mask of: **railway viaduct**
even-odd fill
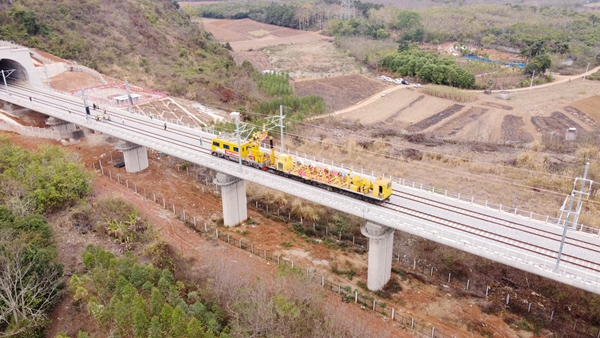
[[[425,187],[394,178],[394,193],[387,204],[375,205],[248,167],[241,167],[236,163],[210,155],[210,141],[214,134],[209,131],[179,125],[147,117],[114,107],[107,107],[112,121],[97,121],[87,114],[89,107],[85,99],[68,94],[55,92],[45,88],[40,78],[41,70],[34,67],[27,50],[2,47],[0,51],[0,72],[7,81],[0,82],[0,98],[5,108],[22,107],[48,115],[51,126],[60,132],[62,137],[68,137],[78,128],[106,133],[122,140],[118,148],[123,151],[127,172],[138,172],[148,167],[146,147],[216,170],[215,184],[221,185],[225,224],[231,227],[247,219],[245,181],[250,181],[363,218],[368,221],[361,231],[369,239],[368,270],[368,289],[379,290],[390,278],[394,230],[399,230],[412,234],[595,293],[600,294],[600,234],[590,234],[556,225],[558,220],[500,206],[499,210],[474,203],[474,199],[466,200],[459,195],[452,198],[433,187]],[[302,158],[305,163],[316,163],[316,159]],[[561,246],[563,235],[566,239]]]

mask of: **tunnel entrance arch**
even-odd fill
[[[5,84],[4,82],[5,78],[8,84],[12,82],[28,82],[29,77],[26,69],[21,64],[14,60],[8,59],[0,59],[0,70],[3,74],[0,78],[1,84]]]
[[[3,47],[0,47],[0,70],[5,71],[5,75],[9,73],[7,80],[7,84],[16,83],[26,83],[34,87],[43,87],[40,76],[40,72],[38,68],[35,67],[31,57],[29,49],[25,48],[13,48],[7,46]],[[4,80],[0,74],[0,83],[4,85]]]

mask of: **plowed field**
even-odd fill
[[[578,128],[582,127],[576,122],[561,112],[556,111],[551,114],[550,117],[539,116],[535,116],[531,118],[532,123],[534,124],[539,133],[544,134],[549,134],[553,133],[558,134],[564,134],[568,128],[574,127]]]
[[[449,137],[453,136],[469,124],[475,121],[482,115],[486,113],[489,109],[478,107],[472,107],[458,116],[457,117],[446,122],[440,127],[435,129],[434,133],[444,136]]]
[[[506,115],[503,120],[501,126],[502,140],[506,142],[519,143],[525,143],[532,142],[534,139],[532,135],[528,133],[525,129],[525,124],[522,117],[513,115]]]
[[[362,75],[348,75],[331,78],[297,81],[294,82],[294,87],[296,94],[300,96],[317,95],[323,97],[329,108],[334,111],[351,106],[361,101],[386,88],[385,84],[379,81],[372,80]]]
[[[437,113],[436,114],[418,122],[418,123],[411,125],[408,129],[409,132],[417,132],[422,131],[432,126],[437,124],[456,113],[463,109],[465,105],[454,104]]]

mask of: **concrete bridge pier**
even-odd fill
[[[222,173],[217,173],[213,183],[221,187],[224,226],[235,226],[248,219],[247,210],[247,202],[245,186],[245,181],[236,177]]]
[[[116,149],[123,152],[126,172],[133,173],[141,171],[149,167],[148,158],[147,151],[146,147],[142,146],[126,141],[121,141],[117,144]]]
[[[66,139],[73,138],[73,132],[78,129],[75,124],[70,122],[66,121],[53,117],[49,117],[46,121],[46,123],[51,129],[59,132],[61,139]]]
[[[9,114],[18,116],[24,112],[29,111],[30,109],[2,100],[0,100],[0,109],[4,111]]]
[[[394,229],[368,221],[365,226],[361,227],[361,233],[369,238],[368,269],[368,273],[367,286],[369,290],[374,291],[379,290],[387,283],[391,276],[391,272],[393,241]]]

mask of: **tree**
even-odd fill
[[[134,336],[140,338],[147,337],[150,322],[147,315],[148,311],[145,300],[138,294],[134,296],[132,310],[133,314],[132,319],[133,320],[132,324],[134,331]]]
[[[187,328],[187,316],[184,311],[180,306],[177,306],[172,313],[171,322],[171,336],[174,338],[184,338],[186,334]]]
[[[199,320],[193,317],[192,318],[188,323],[187,326],[187,333],[189,337],[201,337],[203,336],[205,332]]]
[[[417,12],[411,11],[401,11],[398,15],[395,27],[405,30],[411,30],[423,27],[422,26],[422,19],[421,15]]]
[[[15,336],[34,329],[44,324],[46,320],[46,312],[59,298],[59,292],[63,286],[61,278],[63,271],[61,265],[52,262],[45,252],[25,243],[10,230],[0,230],[0,337]]]
[[[542,54],[533,58],[526,66],[524,70],[524,74],[533,74],[534,72],[539,75],[543,74],[547,69],[551,67],[551,61],[550,57],[546,54]]]
[[[547,47],[546,45],[546,41],[543,39],[538,39],[527,43],[527,47],[522,50],[521,49],[520,55],[524,56],[528,58],[532,58],[538,55],[545,53]]]
[[[376,38],[379,39],[387,39],[390,35],[391,34],[387,32],[383,29],[378,29],[376,32]]]

